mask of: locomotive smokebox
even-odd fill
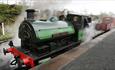
[[[29,20],[33,20],[35,15],[35,9],[28,9],[26,10],[27,14],[27,19]]]

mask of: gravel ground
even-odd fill
[[[61,70],[115,70],[115,41],[114,43],[115,39],[115,32],[114,32],[108,36],[96,45],[91,49],[82,55],[78,58],[74,60],[62,68]]]
[[[0,70],[11,70],[11,68],[9,66],[9,59],[13,59],[12,58],[11,54],[9,54],[5,56],[3,53],[3,48],[8,48],[10,46],[6,45],[9,43],[7,41],[6,43],[0,44]]]

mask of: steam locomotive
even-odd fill
[[[52,17],[47,20],[43,21],[44,20],[35,20],[34,17],[35,10],[33,9],[28,9],[26,10],[27,14],[27,19],[23,19],[25,20],[20,24],[19,31],[18,35],[21,40],[21,47],[16,47],[14,46],[12,41],[9,42],[9,44],[10,48],[6,49],[5,48],[3,49],[5,56],[6,54],[7,53],[12,53],[14,57],[16,59],[11,62],[12,65],[18,64],[18,69],[20,70],[24,68],[28,69],[34,67],[34,66],[39,64],[40,63],[39,61],[45,58],[50,57],[52,58],[56,56],[55,54],[58,53],[60,53],[60,51],[65,49],[68,48],[70,49],[71,48],[75,47],[83,41],[84,32],[83,31],[85,27],[88,27],[88,23],[92,22],[91,21],[91,18],[88,16],[72,14],[68,14],[65,18],[64,14],[59,17]]]

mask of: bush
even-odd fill
[[[15,5],[10,5],[4,4],[0,4],[0,22],[4,22],[6,24],[4,25],[12,24],[15,20],[17,16],[21,13],[22,7],[23,6]]]

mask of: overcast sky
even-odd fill
[[[68,1],[68,3],[61,7],[64,8],[75,11],[81,13],[87,12],[85,13],[99,14],[101,12],[108,12],[106,13],[111,12],[115,13],[115,0],[49,0],[52,1],[57,2],[57,1],[62,1],[62,3],[59,2],[58,2],[58,4],[59,6],[59,3],[62,4],[64,4],[64,1]],[[35,2],[30,2],[31,1],[36,1],[36,4],[40,4],[38,3],[42,0],[25,0],[28,1],[28,3],[33,3]],[[13,3],[11,4],[16,3],[16,1],[21,1],[19,0],[8,0],[9,2],[9,3]],[[43,0],[41,1],[46,2],[47,1],[48,3],[48,0]],[[7,0],[1,0],[0,1],[2,1],[6,2]],[[46,7],[48,6],[45,5],[41,5]],[[42,4],[44,4],[43,2]]]
[[[115,0],[71,0],[73,1],[69,4],[65,6],[65,8],[79,12],[83,12],[88,11],[86,13],[100,14],[98,13],[102,12],[108,12],[106,13],[111,12],[115,13]]]

